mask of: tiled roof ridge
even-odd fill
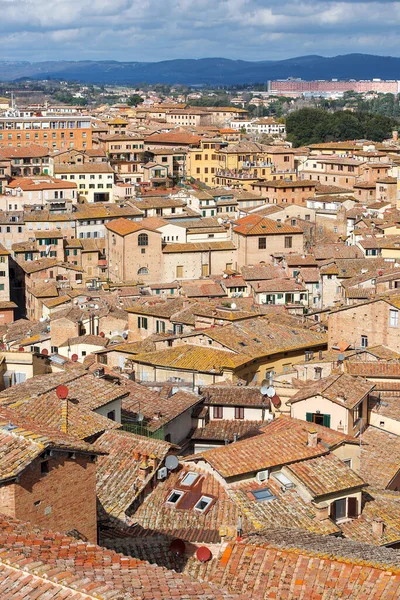
[[[261,543],[254,543],[258,548],[273,548],[280,552],[292,553],[300,555],[308,555],[325,560],[329,560],[347,564],[351,563],[358,566],[370,567],[386,571],[394,575],[400,575],[400,554],[395,549],[389,548],[376,548],[377,553],[382,554],[387,551],[388,553],[393,552],[393,558],[397,560],[395,564],[388,562],[378,560],[374,561],[354,556],[339,555],[338,553],[330,551],[318,550],[303,546],[299,543],[292,543],[285,542],[281,543],[274,541]],[[346,550],[350,545],[354,545],[354,549],[362,549],[362,547],[372,550],[369,544],[361,543],[348,539],[335,536],[328,537],[340,540]],[[321,535],[305,532],[299,530],[294,533],[304,536],[304,540],[315,536],[315,539],[325,537]],[[238,543],[244,544],[253,537],[262,536],[262,530],[254,533],[249,533],[244,540]],[[229,542],[229,545],[233,548],[236,542]],[[293,531],[288,529],[284,531],[293,533]],[[321,539],[322,545],[325,540]]]

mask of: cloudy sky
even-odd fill
[[[352,52],[365,52],[383,55],[400,55],[400,2],[357,0],[231,0],[0,0],[0,60],[105,59],[151,61],[178,58],[222,57],[255,60],[280,59],[309,54],[319,54],[330,56]]]

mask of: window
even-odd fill
[[[392,327],[398,327],[398,311],[394,309],[391,309],[390,311],[389,326]]]
[[[169,496],[166,501],[168,504],[172,504],[174,505],[178,504],[178,503],[184,494],[184,492],[173,490]]]
[[[343,461],[346,466],[350,468],[352,467],[352,459],[344,459]]]
[[[244,419],[244,407],[235,407],[235,419]]]
[[[354,424],[356,424],[358,420],[362,418],[363,414],[363,404],[361,401],[353,410],[353,420]]]
[[[138,329],[143,329],[147,330],[148,328],[148,319],[145,317],[138,317]]]
[[[318,412],[314,413],[311,413],[307,412],[306,415],[306,421],[308,422],[312,422],[319,425],[322,425],[328,428],[330,427],[331,418],[331,414],[322,414]]]
[[[200,500],[195,504],[194,509],[195,510],[204,513],[210,506],[213,500],[211,497],[205,496],[201,496]]]
[[[144,233],[138,235],[138,246],[148,246],[148,235]]]
[[[361,348],[367,348],[368,346],[368,337],[365,335],[361,335]]]
[[[213,409],[213,418],[216,419],[222,419],[223,417],[223,407],[221,406],[214,406]]]
[[[138,275],[145,275],[149,274],[149,272],[147,268],[145,267],[143,267],[138,270]]]
[[[176,277],[179,278],[183,278],[183,266],[177,266],[176,269]]]
[[[188,472],[184,477],[182,480],[180,485],[184,486],[191,487],[196,480],[197,480],[199,476],[197,473],[193,472]]]
[[[346,517],[346,498],[341,499],[337,500],[331,504],[330,511],[330,515],[333,520],[337,520],[342,519]]]
[[[113,410],[107,413],[107,418],[113,421],[117,420],[116,419],[116,415],[115,410]]]
[[[292,237],[290,236],[286,236],[284,242],[284,247],[287,248],[292,248]]]
[[[268,501],[274,499],[275,497],[272,493],[268,488],[261,488],[263,489],[255,490],[251,492],[258,503],[259,502]]]
[[[165,333],[165,322],[158,320],[156,322],[156,332],[159,333]]]
[[[261,249],[266,249],[266,239],[265,237],[263,238],[258,238],[258,248]]]

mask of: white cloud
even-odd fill
[[[349,52],[396,53],[400,38],[400,3],[374,0],[352,1],[316,0],[199,0],[53,0],[0,0],[0,50],[2,59],[19,58],[29,60],[70,59],[161,60],[163,59],[215,56],[261,60],[271,58],[283,58],[313,52],[326,55]]]

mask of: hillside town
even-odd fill
[[[284,119],[251,115],[243,106],[191,106],[184,97],[174,102],[147,92],[139,103],[100,104],[92,107],[63,104],[22,104],[0,99],[0,598],[176,600],[306,599],[319,600],[396,600],[400,593],[400,144],[397,130],[381,142],[364,139],[324,142],[295,147],[287,139]]]

